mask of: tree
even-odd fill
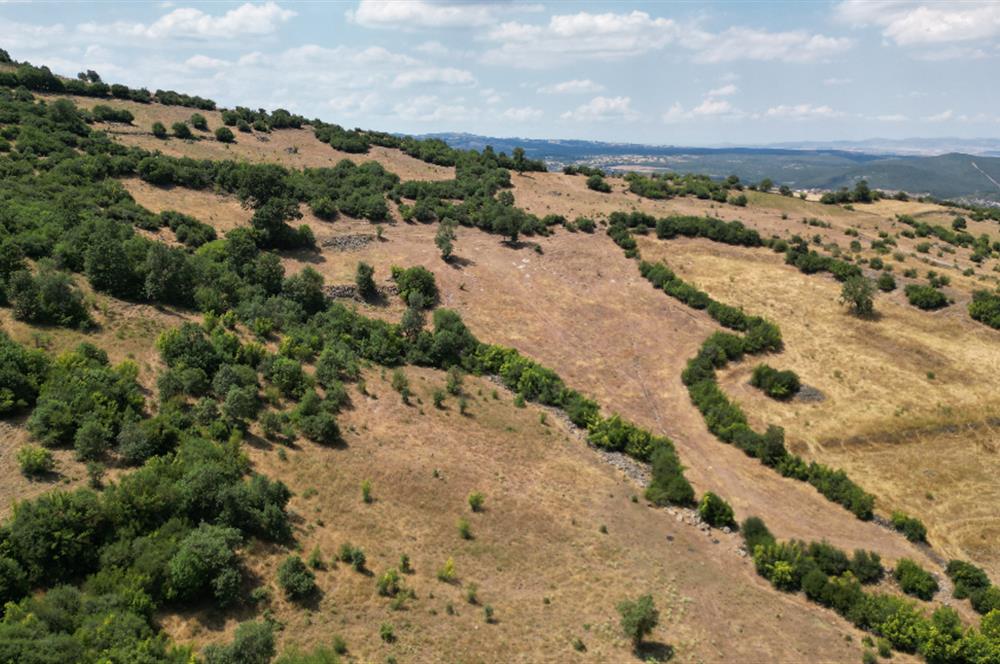
[[[172,130],[175,136],[180,139],[193,139],[193,134],[189,126],[183,122],[175,122],[172,126]]]
[[[224,143],[232,143],[235,141],[235,137],[232,131],[227,127],[223,126],[216,129],[214,133],[217,141]]]
[[[28,477],[35,477],[44,475],[50,472],[54,469],[55,462],[52,454],[49,450],[35,445],[26,445],[19,450],[16,455],[22,474]]]
[[[313,573],[302,560],[299,556],[293,555],[286,558],[281,564],[278,571],[278,583],[290,599],[299,600],[308,596],[316,590],[315,577]]]
[[[206,118],[200,113],[196,113],[191,116],[190,121],[191,125],[197,129],[204,131],[208,131],[208,126]]]
[[[734,525],[733,511],[731,506],[722,498],[712,492],[706,492],[699,503],[698,508],[698,514],[705,522],[714,527],[725,527]]]
[[[453,243],[456,238],[455,227],[455,222],[448,220],[444,220],[439,225],[435,238],[435,243],[441,253],[442,259],[447,262],[451,258],[453,250]]]
[[[659,613],[655,606],[652,595],[646,594],[633,601],[626,600],[618,604],[617,609],[621,616],[620,623],[624,633],[632,642],[634,648],[638,649],[644,637],[652,632],[658,623]]]
[[[238,626],[232,643],[225,645],[211,645],[205,648],[204,655],[206,664],[269,664],[276,653],[272,622],[248,622],[242,623]]]
[[[231,605],[239,597],[241,579],[239,559],[234,548],[241,543],[243,538],[238,529],[202,523],[182,540],[176,552],[167,565],[167,594],[168,598],[189,599],[212,594],[221,606]]]
[[[155,137],[161,139],[165,139],[167,136],[167,132],[166,128],[162,122],[157,121],[152,124],[152,132]]]
[[[875,286],[871,280],[863,276],[850,276],[844,283],[841,291],[840,302],[849,306],[854,314],[860,316],[870,316],[874,311],[874,304]]]
[[[355,279],[355,283],[359,296],[366,300],[374,297],[377,293],[377,289],[373,278],[374,272],[374,268],[370,265],[364,262],[359,262],[356,268]]]

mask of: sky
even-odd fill
[[[107,81],[207,96],[226,106],[280,108],[348,126],[418,134],[451,131],[506,137],[557,138],[682,145],[761,144],[774,142],[924,137],[1000,137],[1000,2],[929,2],[858,0],[831,2],[458,2],[438,0],[355,0],[340,2],[168,2],[34,3],[0,0],[0,45],[16,59],[47,65],[62,75],[94,68]]]

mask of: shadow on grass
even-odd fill
[[[667,662],[671,660],[675,653],[674,647],[668,644],[655,641],[645,641],[634,648],[634,654],[640,659],[644,661]]]

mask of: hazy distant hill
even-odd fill
[[[915,139],[911,141],[874,140],[820,144],[790,144],[783,146],[706,148],[595,142],[580,140],[550,140],[491,137],[460,133],[433,134],[457,148],[480,150],[489,144],[497,151],[510,152],[517,146],[523,147],[529,157],[544,159],[554,171],[569,163],[586,163],[612,170],[671,170],[702,173],[721,178],[735,173],[746,181],[757,181],[766,177],[794,188],[835,188],[852,185],[857,179],[866,178],[873,187],[929,194],[943,198],[966,198],[1000,200],[1000,186],[990,178],[1000,182],[1000,157],[989,154],[1000,154],[1000,141],[985,139],[973,141],[958,139]],[[952,153],[929,156],[912,152],[930,152],[949,145],[963,145],[981,154]],[[912,153],[899,154],[889,149]]]

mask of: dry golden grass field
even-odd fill
[[[718,324],[652,287],[599,226],[594,234],[557,231],[511,246],[475,229],[459,228],[453,261],[442,261],[434,244],[436,226],[402,223],[396,208],[380,239],[348,252],[327,246],[338,235],[375,235],[373,224],[347,218],[325,223],[301,208],[321,250],[282,254],[288,275],[312,266],[331,284],[352,284],[358,261],[372,264],[377,282],[388,282],[391,266],[424,265],[435,274],[443,306],[457,310],[480,341],[504,344],[557,371],[569,385],[645,428],[672,438],[696,492],[715,491],[732,503],[738,520],[757,514],[779,538],[824,539],[844,549],[875,549],[889,565],[906,555],[942,577],[942,558],[970,558],[1000,580],[1000,439],[1000,333],[971,320],[965,309],[973,289],[997,285],[997,260],[974,266],[969,250],[936,243],[920,254],[896,214],[948,226],[955,215],[939,205],[885,201],[852,209],[751,191],[745,208],[687,198],[653,202],[630,193],[616,177],[610,195],[587,190],[584,177],[536,173],[513,176],[515,203],[530,212],[605,220],[614,211],[706,215],[742,221],[766,237],[798,235],[849,254],[855,238],[869,260],[881,231],[897,242],[882,259],[893,266],[900,288],[876,298],[877,319],[857,320],[838,303],[841,285],[828,275],[803,275],[767,249],[746,249],[701,240],[638,238],[644,259],[662,259],[684,278],[719,300],[779,323],[786,350],[765,359],[772,367],[795,370],[823,400],[775,402],[747,384],[758,357],[722,371],[719,384],[747,412],[754,427],[781,424],[793,452],[844,470],[876,499],[880,517],[898,508],[924,519],[933,552],[876,523],[860,521],[803,483],[784,478],[711,435],[680,381],[681,370]],[[334,449],[295,439],[287,448],[250,435],[245,446],[256,470],[284,481],[295,493],[290,505],[303,558],[317,547],[328,564],[316,574],[322,594],[305,610],[284,600],[273,579],[286,549],[258,545],[245,553],[253,573],[275,593],[269,608],[284,627],[281,646],[328,644],[335,634],[346,638],[352,661],[462,662],[635,661],[617,626],[616,602],[651,591],[662,615],[650,640],[677,662],[857,661],[863,635],[831,611],[771,588],[739,551],[739,536],[702,530],[683,522],[685,511],[652,508],[641,498],[643,489],[591,448],[559,416],[535,406],[515,407],[512,394],[484,378],[465,378],[468,414],[462,415],[453,396],[436,409],[430,394],[446,382],[441,371],[408,368],[413,403],[405,405],[379,369],[368,368],[367,395],[352,389],[352,406],[338,418],[346,444]],[[382,147],[360,156],[343,154],[316,140],[311,129],[281,130],[262,137],[237,132],[237,144],[155,139],[147,130],[155,119],[169,124],[191,117],[192,109],[109,101],[136,114],[135,126],[108,125],[115,140],[171,155],[275,162],[292,168],[332,166],[342,159],[375,160],[404,179],[451,179],[455,173]],[[0,325],[19,341],[60,351],[85,339],[107,350],[113,362],[134,360],[149,396],[155,394],[156,335],[192,315],[154,307],[128,305],[88,292],[99,328],[88,333],[32,328],[3,313]],[[156,186],[130,178],[122,182],[138,203],[155,212],[169,209],[187,213],[225,233],[249,223],[250,213],[233,196]],[[29,440],[22,421],[4,424],[0,510],[49,488],[85,484],[86,470],[69,452],[57,454],[57,478],[29,483],[17,473],[14,452]],[[237,622],[254,616],[204,610],[158,616],[175,640],[200,646],[230,638]],[[903,284],[926,280],[928,269],[948,275],[954,305],[933,314],[912,308],[901,293]],[[416,593],[399,611],[376,592],[376,575],[397,564],[405,552],[415,567],[403,582]],[[331,558],[345,541],[364,548],[369,574],[356,572]],[[352,303],[368,315],[398,322],[405,309],[395,298],[380,305]],[[445,584],[434,577],[449,556],[454,559],[458,581]],[[471,514],[466,499],[473,490],[486,494],[486,511]],[[969,221],[969,232],[1000,239],[997,225]],[[394,625],[397,643],[380,643],[377,631],[383,622]],[[371,480],[375,502],[362,503],[360,482]],[[456,522],[465,517],[474,539],[461,539]],[[953,603],[971,624],[975,619],[966,602]],[[222,124],[218,113],[204,112],[212,129]],[[478,589],[478,604],[465,601],[471,583]],[[484,604],[496,610],[494,623],[484,621]],[[950,585],[943,583],[939,601],[950,601]],[[907,268],[918,268],[919,280],[901,276]]]

